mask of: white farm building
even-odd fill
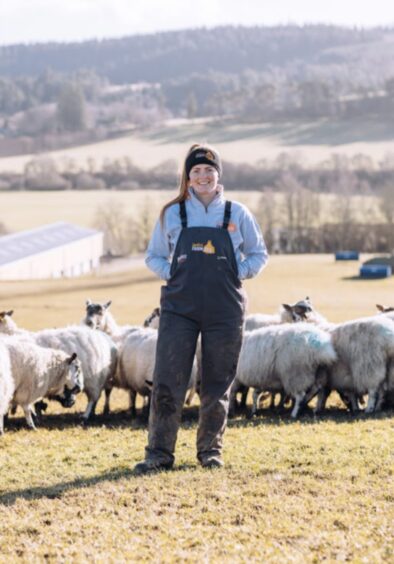
[[[103,253],[103,233],[98,231],[64,222],[58,222],[37,228],[0,237],[0,280],[16,280],[73,277],[88,273],[99,267],[99,260]]]

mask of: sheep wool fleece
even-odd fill
[[[235,376],[242,340],[244,309],[244,295],[238,275],[237,266],[233,245],[228,230],[231,214],[231,202],[226,201],[222,227],[187,227],[187,217],[184,203],[179,204],[182,229],[171,264],[171,275],[167,285],[161,288],[161,313],[154,374],[149,426],[149,436],[146,457],[162,463],[173,463],[176,438],[198,338],[201,332],[202,366],[200,388],[200,413],[197,437],[197,456],[201,463],[208,457],[220,455],[222,447],[222,439],[227,421],[230,388]]]

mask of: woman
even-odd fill
[[[161,311],[149,422],[149,435],[145,461],[136,465],[135,472],[140,473],[172,468],[176,438],[198,338],[201,333],[202,367],[200,391],[200,412],[197,439],[197,457],[202,466],[208,468],[224,466],[221,456],[223,434],[226,427],[230,387],[234,379],[241,345],[244,314],[244,296],[240,280],[256,276],[267,262],[267,251],[257,222],[246,207],[236,202],[226,202],[223,195],[223,187],[217,183],[223,171],[219,154],[211,146],[194,144],[190,149],[185,159],[179,195],[163,207],[148,247],[146,265],[167,283],[161,290]]]

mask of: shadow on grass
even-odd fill
[[[383,121],[377,116],[371,114],[361,121],[357,119],[339,120],[332,119],[300,120],[288,120],[273,122],[252,123],[227,120],[223,123],[219,122],[204,124],[197,124],[187,127],[183,126],[157,129],[152,131],[145,132],[141,135],[146,139],[158,145],[163,144],[184,142],[191,142],[198,138],[208,138],[211,143],[225,143],[250,139],[270,139],[275,136],[282,144],[290,146],[305,145],[319,145],[324,144],[334,147],[339,145],[357,142],[367,142],[390,141],[394,139],[394,134],[390,123]]]
[[[116,482],[123,479],[132,478],[142,478],[148,476],[142,476],[134,472],[134,468],[121,468],[119,469],[114,469],[99,475],[85,478],[79,478],[65,482],[58,483],[51,486],[26,488],[0,494],[0,505],[10,506],[20,499],[24,499],[28,501],[43,499],[60,499],[64,493],[72,490],[86,488],[105,482]],[[181,472],[196,469],[196,466],[191,464],[182,464],[174,467],[170,472]],[[164,471],[151,473],[150,477],[161,473]]]
[[[228,419],[228,427],[243,428],[265,425],[278,426],[285,424],[292,425],[299,422],[308,425],[326,421],[333,421],[337,423],[345,423],[375,419],[379,420],[393,418],[393,410],[384,410],[378,413],[366,414],[362,411],[353,414],[343,407],[328,407],[324,413],[317,415],[308,407],[303,410],[297,419],[290,418],[291,409],[283,408],[265,408],[259,409],[256,416],[250,418],[250,407],[237,411],[234,417]],[[41,429],[57,431],[65,429],[81,427],[85,429],[103,427],[110,429],[146,430],[148,425],[148,418],[139,410],[136,418],[132,418],[128,411],[117,411],[108,415],[98,414],[91,419],[87,425],[83,424],[80,413],[45,414],[37,427],[37,433]],[[192,406],[184,409],[182,416],[181,428],[186,429],[197,428],[199,416],[199,406]],[[13,417],[7,420],[6,431],[26,430],[26,423],[24,417]]]
[[[360,277],[359,275],[355,275],[353,276],[347,276],[341,277],[341,280],[346,281],[350,281],[371,282],[380,282],[388,277],[384,277],[368,278]]]

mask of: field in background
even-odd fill
[[[317,309],[331,321],[342,321],[374,313],[376,302],[393,306],[394,286],[394,277],[381,280],[357,280],[359,262],[335,262],[332,255],[288,255],[284,256],[272,256],[266,269],[260,276],[244,283],[249,297],[249,312],[275,313],[282,303],[298,301],[308,295]],[[80,321],[83,314],[85,300],[89,298],[95,301],[113,300],[112,311],[120,323],[141,323],[157,304],[161,282],[146,268],[102,276],[92,276],[66,280],[31,281],[27,282],[0,282],[0,309],[15,309],[15,318],[19,325],[31,329],[59,326]]]
[[[361,153],[368,155],[377,163],[388,153],[394,153],[394,142],[390,125],[365,118],[355,120],[342,120],[322,119],[314,121],[250,124],[201,120],[171,120],[167,124],[144,131],[135,131],[125,136],[97,143],[45,153],[58,161],[60,168],[63,162],[71,159],[82,168],[88,168],[88,159],[93,158],[99,168],[106,159],[113,160],[126,156],[139,166],[149,168],[169,159],[181,162],[189,145],[195,142],[208,142],[214,144],[220,152],[224,160],[254,164],[261,159],[275,159],[281,152],[288,152],[299,157],[306,165],[313,165],[326,159],[333,153],[338,153],[351,156]],[[21,172],[27,162],[37,155],[23,155],[19,156],[0,158],[0,172],[6,171]]]
[[[14,416],[0,444],[0,561],[78,561],[231,562],[310,562],[344,560],[355,562],[390,562],[393,556],[393,499],[392,475],[394,446],[392,417],[388,412],[371,417],[351,417],[333,400],[327,414],[316,421],[309,412],[294,423],[287,414],[276,414],[264,409],[254,421],[240,416],[230,422],[225,439],[226,470],[208,472],[195,465],[197,406],[188,408],[178,437],[176,471],[147,477],[133,476],[132,467],[142,458],[147,436],[146,427],[141,420],[131,422],[126,412],[128,401],[126,392],[115,391],[111,402],[114,414],[104,419],[101,400],[93,427],[81,430],[77,415],[87,403],[83,396],[68,414],[52,404],[38,432],[28,432],[20,413]],[[292,302],[309,295],[318,310],[335,322],[373,313],[376,301],[393,305],[394,278],[378,281],[355,281],[358,263],[334,263],[332,255],[304,256],[273,256],[263,275],[246,283],[250,311],[275,312],[282,301]],[[30,329],[63,325],[81,320],[86,297],[96,301],[113,300],[112,312],[120,323],[140,323],[158,302],[160,282],[144,268],[124,273],[58,281],[0,283],[0,310],[14,308],[17,324]]]
[[[39,192],[0,192],[0,221],[4,223],[9,231],[17,231],[37,227],[41,225],[58,221],[65,221],[88,227],[92,226],[96,211],[99,206],[107,205],[112,202],[120,202],[125,213],[136,218],[148,208],[151,214],[152,222],[156,219],[163,204],[176,196],[177,188],[172,191],[138,190],[129,192],[115,191],[73,191]],[[371,196],[352,196],[352,203],[354,214],[354,220],[362,222],[367,221],[372,222],[375,218],[379,222],[380,215],[378,198]],[[262,193],[257,191],[226,191],[226,197],[244,203],[256,214],[260,208],[259,203]],[[336,196],[327,194],[320,194],[321,210],[320,219],[326,221],[337,221],[333,211],[333,206]],[[283,194],[275,194],[276,214],[282,205],[282,214],[278,216],[278,222],[285,222],[284,199]]]

